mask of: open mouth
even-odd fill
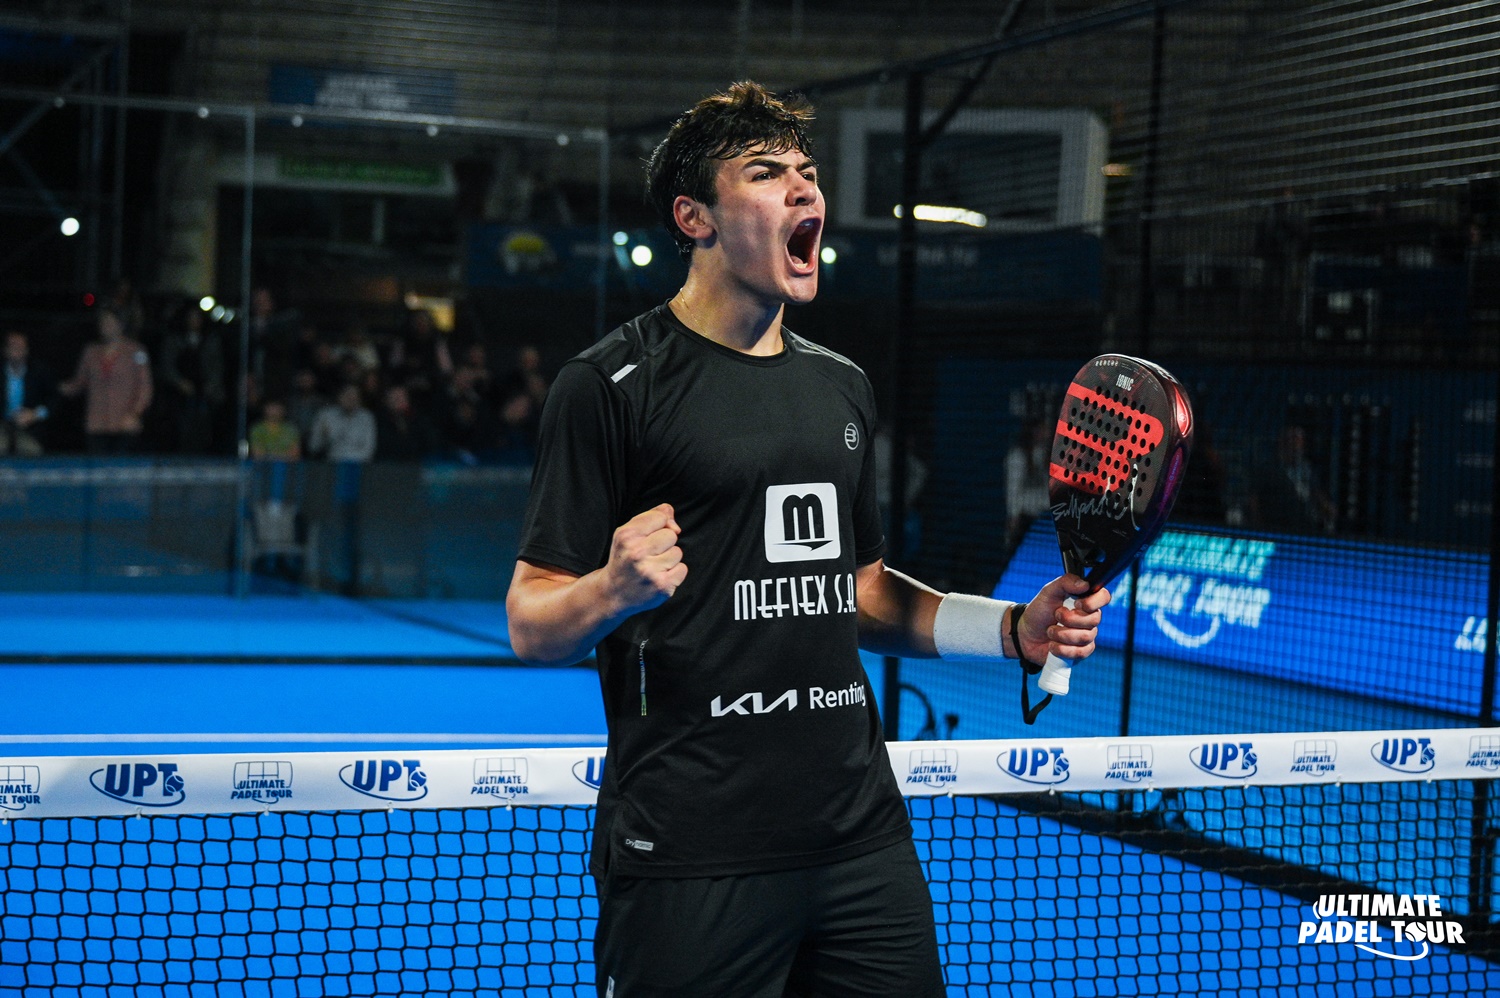
[[[817,249],[821,227],[821,220],[817,218],[808,218],[796,226],[787,242],[787,251],[799,269],[806,269],[815,265]]]

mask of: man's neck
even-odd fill
[[[755,356],[774,356],[783,350],[781,322],[784,306],[780,303],[768,303],[756,298],[730,282],[714,280],[691,268],[683,288],[668,303],[677,318],[695,332],[734,350]]]

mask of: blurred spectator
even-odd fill
[[[466,464],[475,464],[481,461],[492,460],[498,456],[501,433],[500,423],[488,407],[468,397],[455,398],[447,420],[446,434],[456,459]]]
[[[151,404],[153,391],[149,359],[141,344],[127,336],[124,322],[119,314],[108,308],[98,312],[99,341],[85,347],[74,377],[60,384],[59,389],[66,396],[85,395],[85,430],[90,454],[125,454],[136,448],[142,429],[142,418]]]
[[[327,397],[335,396],[342,385],[349,380],[344,374],[338,357],[333,346],[325,341],[318,341],[313,345],[311,366],[315,379],[317,391]]]
[[[319,348],[323,341],[320,331],[312,320],[304,318],[299,324],[299,331],[293,355],[294,372],[314,368]]]
[[[314,422],[307,446],[308,453],[335,462],[366,463],[374,457],[377,442],[375,416],[363,406],[359,388],[353,385],[345,385],[338,393],[336,405],[327,406],[320,411]]]
[[[366,327],[362,322],[354,322],[349,325],[342,343],[334,349],[334,353],[346,377],[356,372],[359,380],[369,372],[378,370],[380,366],[379,352]]]
[[[287,415],[303,439],[309,438],[318,413],[328,405],[328,399],[318,391],[316,374],[310,369],[304,368],[298,370],[293,377],[293,391],[287,402]]]
[[[394,343],[390,354],[389,363],[395,379],[406,385],[414,398],[421,404],[427,404],[450,379],[455,369],[447,338],[438,331],[430,313],[424,310],[417,310],[409,313],[407,324],[402,334]]]
[[[165,418],[170,423],[176,452],[192,454],[209,453],[213,448],[213,430],[218,424],[227,397],[223,343],[217,328],[205,329],[204,312],[189,304],[172,320],[172,327],[161,341],[157,371],[162,406],[166,408]]]
[[[301,459],[301,434],[296,426],[287,420],[286,407],[281,401],[272,400],[265,404],[261,420],[251,427],[249,434],[251,456],[258,460],[273,460],[288,461]]]
[[[387,389],[384,394],[382,407],[377,417],[377,435],[376,458],[383,461],[419,462],[435,450],[435,436],[430,423],[424,415],[413,408],[408,390],[403,386],[396,385]]]
[[[1052,436],[1048,423],[1032,418],[1022,428],[1006,457],[1007,551],[1014,551],[1035,519],[1050,508],[1048,481],[1049,452]]]
[[[499,387],[500,409],[501,419],[506,429],[507,449],[531,449],[535,445],[542,407],[550,385],[541,371],[541,355],[534,346],[526,345],[517,351],[517,366]]]
[[[56,380],[44,366],[32,361],[29,355],[29,342],[24,332],[10,331],[5,336],[5,364],[6,388],[4,421],[0,425],[0,454],[12,454],[23,457],[34,457],[44,453],[39,437],[40,426],[48,417],[55,402]]]
[[[139,330],[145,327],[146,319],[145,309],[141,298],[128,278],[121,277],[116,282],[104,304],[105,309],[114,311],[121,319],[127,330]]]
[[[451,381],[451,389],[455,398],[466,398],[478,404],[493,405],[497,397],[496,379],[489,365],[486,348],[481,344],[476,343],[469,346],[464,352],[462,360],[454,370]]]
[[[300,323],[295,312],[279,310],[273,294],[267,287],[253,289],[251,300],[250,347],[251,371],[259,380],[268,397],[284,397],[289,390],[291,373],[296,356]]]
[[[1299,533],[1330,533],[1335,524],[1335,509],[1308,455],[1306,431],[1301,425],[1287,424],[1279,436],[1276,466],[1263,469],[1256,477],[1252,500],[1252,524],[1266,529]]]

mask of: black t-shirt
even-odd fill
[[[884,746],[876,705],[858,654],[853,572],[883,554],[872,449],[876,419],[870,383],[852,362],[783,330],[784,351],[773,357],[746,356],[692,332],[664,305],[628,323],[563,367],[546,402],[520,558],[582,575],[606,565],[615,528],[664,501],[673,505],[688,576],[662,606],[630,617],[596,649],[609,736],[591,868],[641,876],[715,876],[793,868],[838,860],[883,847],[910,835],[906,813]]]

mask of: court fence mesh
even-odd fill
[[[949,995],[1478,995],[1500,990],[1500,943],[1489,923],[1496,885],[1471,867],[1468,840],[1493,809],[1487,779],[1500,768],[1500,743],[1482,730],[1210,736],[1132,741],[892,743],[892,768],[906,790],[916,841],[933,896]],[[0,825],[0,997],[227,996],[593,995],[592,942],[598,909],[586,861],[595,813],[589,802],[602,756],[552,748],[504,756],[452,751],[409,760],[349,759],[334,753],[289,754],[253,762],[237,757],[31,760],[9,764],[6,804],[13,818]],[[236,794],[219,814],[162,813],[195,805]],[[360,797],[336,810],[302,810]],[[449,806],[469,796],[482,806]]]

